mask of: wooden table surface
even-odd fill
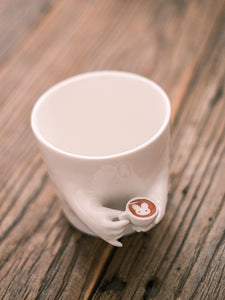
[[[225,59],[225,0],[168,0],[129,0],[87,1],[71,0],[0,0],[0,190],[0,299],[169,299],[225,299],[225,256],[224,252],[225,228],[225,154],[225,103],[224,99]],[[169,189],[167,214],[161,223],[147,233],[139,233],[122,239],[124,247],[116,248],[97,238],[86,236],[70,226],[62,212],[53,186],[49,179],[31,130],[29,120],[32,107],[39,96],[53,84],[72,75],[88,71],[110,69],[131,71],[151,78],[163,87],[170,97],[172,106],[172,133]]]

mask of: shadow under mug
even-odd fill
[[[135,231],[135,224],[131,224],[133,219],[137,220],[139,216],[126,218],[124,212],[128,201],[133,198],[139,197],[152,200],[157,208],[157,213],[147,225],[146,220],[141,223],[145,218],[140,216],[138,231],[145,231],[150,229],[162,219],[166,211],[167,194],[170,118],[170,103],[166,94],[158,85],[146,78],[135,74],[119,71],[97,71],[75,76],[59,83],[51,88],[41,96],[34,106],[31,117],[31,126],[37,140],[51,179],[54,184],[59,195],[63,211],[71,223],[80,230],[86,233],[98,236],[115,246],[122,246],[118,239],[124,235],[129,234]],[[145,208],[144,204],[140,211]]]

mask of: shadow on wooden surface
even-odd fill
[[[71,0],[11,1],[5,0],[0,3],[1,26],[0,73],[0,128],[1,157],[0,169],[0,299],[171,299],[225,299],[224,246],[224,181],[225,111],[224,90],[225,3],[221,0],[192,1],[119,1],[77,1]],[[45,169],[30,129],[29,119],[32,106],[41,93],[53,84],[65,78],[79,73],[99,69],[116,69],[134,72],[151,78],[161,85],[170,96],[172,107],[171,169],[167,215],[157,227],[145,234],[136,234],[122,239],[124,246],[120,249],[114,248],[99,239],[83,235],[71,227],[61,212],[58,201]]]

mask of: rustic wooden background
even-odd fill
[[[0,195],[0,299],[180,299],[225,299],[225,256],[224,251],[225,219],[225,103],[224,99],[225,65],[225,0],[154,0],[88,0],[84,1],[74,0],[0,0]],[[114,69],[125,70],[141,74],[154,80],[164,88],[170,97],[172,106],[172,128],[171,159],[168,208],[166,216],[162,222],[151,231],[123,238],[123,248],[115,248],[98,239],[84,235],[71,227],[63,215],[31,131],[29,121],[31,109],[38,97],[53,84],[72,75],[88,71],[102,69]]]

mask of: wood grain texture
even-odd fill
[[[225,2],[221,0],[158,1],[134,0],[128,1],[112,0],[76,1],[72,0],[0,1],[1,40],[0,45],[0,144],[0,299],[186,299],[225,299],[224,215],[225,211],[225,120],[224,116],[225,106],[224,96],[225,66],[224,56],[225,40]],[[84,235],[70,226],[62,213],[53,187],[49,179],[30,129],[29,120],[31,109],[37,98],[51,85],[65,78],[82,72],[102,69],[121,69],[141,74],[158,82],[170,96],[172,107],[172,135],[168,211],[163,221],[148,233],[141,233],[123,238],[123,248],[117,249],[96,238]]]
[[[41,0],[37,1],[21,0],[1,0],[0,9],[0,65],[1,65],[7,62],[8,58],[16,53],[16,49],[18,44],[22,43],[31,32],[51,9],[52,3],[57,1],[55,0]]]

